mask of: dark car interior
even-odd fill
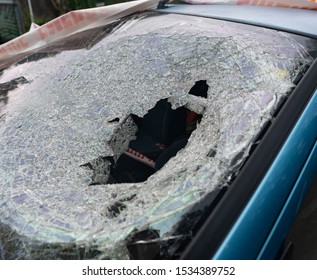
[[[109,179],[107,183],[123,183],[140,182],[144,181],[150,176],[160,169],[186,145],[191,134],[195,129],[197,123],[201,120],[202,116],[191,111],[184,107],[180,107],[174,110],[166,98],[158,101],[154,107],[142,118],[132,114],[132,117],[138,128],[136,139],[131,141],[128,149],[125,153],[121,155],[117,162],[111,166]],[[205,79],[196,82],[189,92],[189,94],[202,97],[207,98],[208,86]]]

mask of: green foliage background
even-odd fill
[[[96,7],[96,4],[100,2],[102,2],[106,4],[104,5],[109,5],[123,2],[127,2],[129,0],[65,0],[67,6],[69,10],[81,9],[88,8]]]
[[[15,38],[15,37],[19,36],[19,31],[15,18],[9,12],[5,11],[0,11],[0,44],[4,43],[10,40]]]
[[[82,9],[87,8],[96,7],[97,0],[65,0],[66,4],[69,10]],[[102,1],[97,1],[100,2]]]

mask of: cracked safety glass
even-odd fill
[[[230,187],[229,183],[247,158],[258,134],[272,117],[282,101],[290,94],[299,76],[313,60],[307,47],[294,36],[281,32],[211,19],[180,15],[159,15],[155,13],[145,13],[125,19],[110,32],[101,29],[96,43],[86,36],[75,37],[85,48],[61,50],[62,41],[54,51],[54,44],[45,50],[54,55],[43,55],[38,59],[24,58],[24,62],[7,67],[0,75],[0,259],[113,259],[176,258],[203,215],[206,198],[210,204],[222,189]]]

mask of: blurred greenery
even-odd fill
[[[1,44],[15,38],[15,37],[19,36],[19,30],[16,21],[12,16],[11,14],[6,11],[0,11],[0,44]]]
[[[69,10],[82,9],[87,8],[96,7],[97,0],[65,0],[65,3],[68,9]]]
[[[80,9],[96,7],[97,3],[104,3],[105,5],[109,5],[123,2],[127,2],[129,0],[65,0],[65,3],[69,11],[70,10]]]
[[[105,5],[109,5],[118,3],[130,1],[128,0],[66,0],[62,1],[59,2],[62,2],[66,6],[68,11],[79,9],[82,9],[96,7],[97,4],[100,3]]]

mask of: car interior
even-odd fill
[[[154,107],[142,118],[132,114],[132,117],[138,128],[136,139],[131,141],[126,152],[121,155],[117,162],[111,165],[109,178],[107,183],[123,183],[140,182],[144,181],[150,176],[163,167],[169,160],[177,154],[177,152],[185,147],[191,134],[196,129],[196,124],[200,122],[202,115],[196,113],[182,106],[174,110],[166,98],[158,101]],[[205,79],[196,82],[189,92],[189,94],[202,97],[207,99],[208,86]]]

